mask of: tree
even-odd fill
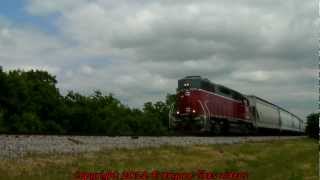
[[[317,139],[319,138],[319,115],[320,113],[314,113],[310,114],[307,118],[307,122],[306,133],[309,137]]]
[[[167,94],[166,99],[166,105],[168,106],[172,106],[170,105],[176,106],[176,94]]]
[[[92,95],[86,96],[71,91],[65,96],[61,95],[56,85],[57,83],[56,77],[45,71],[34,70],[28,71],[15,70],[7,72],[0,69],[0,132],[15,133],[37,133],[58,134],[62,133],[79,134],[87,135],[92,134],[115,135],[163,135],[168,133],[168,115],[171,105],[175,105],[175,95],[168,95],[165,102],[159,101],[154,103],[150,102],[146,102],[142,110],[128,107],[124,105],[116,98],[112,94],[104,95],[99,91],[95,91]]]
[[[20,117],[16,117],[15,121],[13,125],[17,132],[20,133],[39,133],[44,131],[42,131],[43,127],[43,124],[35,113],[31,112],[23,112],[23,113]]]
[[[9,72],[0,72],[0,103],[1,107],[5,113],[3,114],[4,124],[9,132],[21,132],[25,133],[30,132],[47,132],[45,126],[49,121],[54,122],[59,120],[59,116],[57,116],[57,109],[60,104],[60,94],[58,90],[55,86],[57,82],[54,76],[45,71],[28,71],[14,70]]]
[[[0,66],[0,133],[2,133],[6,132],[5,123],[4,125],[4,120],[3,116],[4,116],[3,108],[4,108],[1,102],[1,89],[5,88],[3,86],[4,84],[5,74],[3,73],[2,66]]]
[[[148,102],[144,104],[143,113],[144,111],[143,126],[144,128],[147,133],[151,135],[162,135],[167,134],[168,130],[168,108],[166,104],[160,101],[159,101],[154,104],[152,102]]]
[[[0,133],[2,133],[6,132],[6,128],[4,123],[3,114],[4,114],[0,108]]]

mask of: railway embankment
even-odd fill
[[[118,137],[102,136],[56,136],[34,135],[0,135],[0,159],[9,159],[22,157],[29,154],[39,153],[42,154],[74,154],[86,152],[97,152],[106,149],[123,148],[130,149],[166,146],[178,146],[199,145],[222,144],[232,144],[248,142],[269,141],[274,140],[295,139],[306,138],[303,136],[251,136],[229,137],[214,137],[182,136],[176,137],[176,136],[146,137],[145,136],[139,137],[122,136]]]

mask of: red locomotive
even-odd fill
[[[233,129],[247,131],[251,128],[252,122],[250,121],[249,104],[245,96],[238,92],[230,89],[224,86],[212,83],[208,79],[204,79],[199,76],[188,76],[178,81],[177,98],[177,107],[174,120],[170,124],[176,128],[213,132],[217,134],[226,133]],[[232,128],[236,126],[237,128]],[[239,128],[240,124],[241,128]]]
[[[280,132],[300,133],[304,133],[304,121],[297,116],[282,108],[256,96],[247,96],[224,86],[212,83],[207,79],[197,76],[188,76],[178,81],[176,108],[172,108],[169,114],[169,124],[171,128],[186,130],[205,132],[211,132],[215,134],[225,134],[229,132],[234,132],[246,134],[258,130],[264,130]]]

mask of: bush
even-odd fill
[[[307,118],[307,122],[306,133],[309,137],[317,139],[319,139],[319,113],[312,113],[314,114],[310,114]]]
[[[14,127],[18,133],[41,133],[43,128],[43,125],[39,118],[35,113],[29,112],[24,112],[20,117],[18,116],[14,116]]]

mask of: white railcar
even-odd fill
[[[257,128],[261,128],[266,129],[283,131],[290,132],[296,132],[303,133],[304,131],[304,121],[297,116],[282,108],[263,99],[252,95],[248,96],[247,95],[248,101],[249,100],[251,112],[251,116],[254,122],[255,127]]]

